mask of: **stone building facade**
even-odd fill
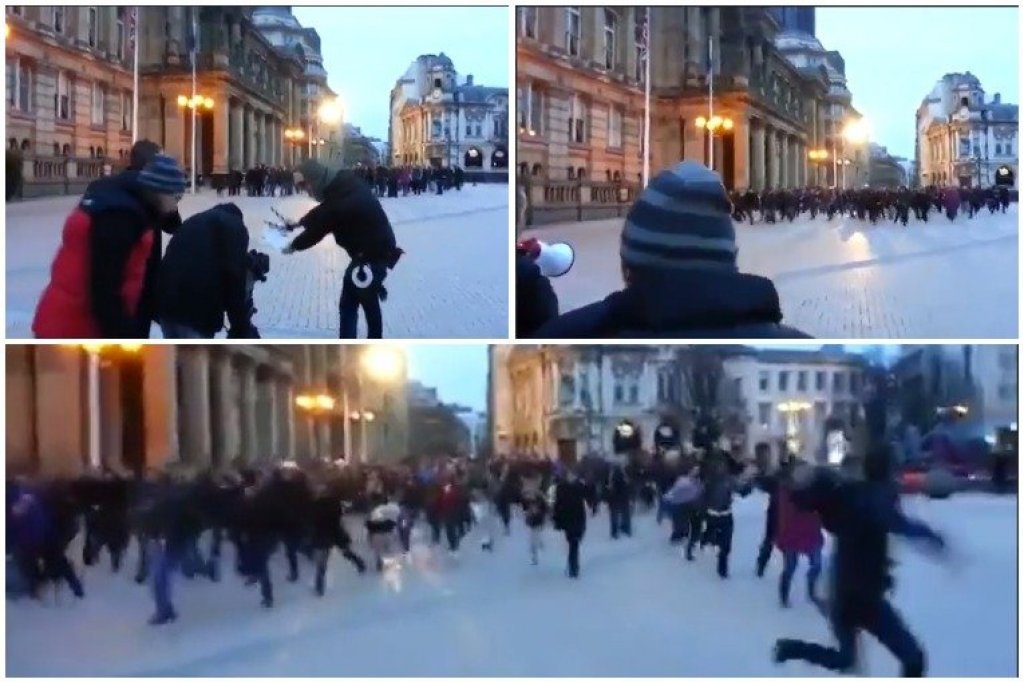
[[[459,166],[468,171],[495,173],[506,176],[509,162],[508,147],[508,89],[478,85],[470,73],[462,82],[450,58],[441,53],[437,55],[421,55],[414,61],[392,89],[390,101],[389,146],[392,166],[409,165],[453,168]]]
[[[811,180],[807,167],[807,151],[824,143],[824,107],[830,83],[824,66],[797,67],[774,45],[779,29],[776,17],[762,7],[655,7],[650,10],[651,91],[651,167],[652,173],[686,158],[713,165],[727,187],[734,190],[798,187]],[[631,7],[519,7],[517,20],[518,170],[521,175],[553,181],[585,179],[634,183],[641,180],[644,59],[637,43],[646,9]],[[697,118],[710,116],[709,73],[714,73],[714,114],[731,119],[733,127],[713,137],[696,125]],[[709,43],[713,41],[713,64],[708,65]]]
[[[132,56],[128,35],[128,7],[46,6],[7,6],[5,51],[6,73],[6,147],[21,152],[27,196],[65,191],[68,186],[81,187],[107,170],[125,164],[132,142]]]
[[[945,74],[923,100],[916,114],[916,165],[921,185],[977,187],[993,185],[999,177],[1006,184],[1014,186],[1018,172],[1019,146],[1018,135],[1019,121],[1017,104],[1003,103],[997,92],[989,101],[978,77],[968,72]]]
[[[91,356],[80,349],[57,345],[8,345],[6,383],[6,447],[8,471],[29,471],[45,475],[76,474],[88,465],[92,440],[97,437],[102,462],[127,470],[183,462],[197,467],[220,466],[239,460],[253,463],[300,458],[336,458],[345,456],[345,417],[342,396],[347,394],[349,415],[372,410],[378,418],[364,428],[352,420],[350,457],[378,461],[404,452],[407,417],[403,377],[390,386],[379,386],[358,371],[359,346],[203,346],[143,346],[130,352],[111,346],[99,355],[98,383],[90,381]],[[301,393],[325,393],[338,397],[335,411],[313,415],[299,409],[295,399]],[[98,410],[90,410],[93,389]]]
[[[192,96],[192,68],[188,42],[194,11],[198,22],[197,93],[205,103],[196,110],[197,150],[195,164],[198,175],[221,174],[259,164],[288,165],[308,153],[308,148],[288,149],[283,131],[294,126],[308,129],[310,113],[321,98],[329,95],[321,60],[315,51],[286,43],[276,45],[261,32],[255,16],[275,8],[146,6],[138,8],[140,79],[138,137],[152,139],[187,168],[193,165],[191,146],[192,113],[178,98]],[[8,148],[17,148],[24,159],[25,195],[80,192],[90,180],[126,164],[133,137],[133,44],[130,39],[130,7],[70,7],[7,6],[6,15],[9,34],[5,47],[7,88],[6,130]]]
[[[491,405],[495,408],[492,424],[496,452],[572,459],[588,454],[606,455],[612,452],[615,426],[626,420],[638,427],[645,448],[652,449],[654,433],[668,416],[692,407],[677,369],[679,346],[539,346],[498,347],[492,354]],[[733,346],[723,351],[724,379],[744,432],[739,442],[748,456],[757,442],[776,443],[796,433],[798,448],[805,458],[821,458],[826,423],[830,418],[853,430],[862,418],[861,399],[867,362],[858,355],[829,351],[759,350]],[[791,417],[783,408],[795,404],[799,407]]]

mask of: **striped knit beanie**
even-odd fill
[[[137,181],[139,185],[159,194],[179,195],[183,194],[186,187],[186,180],[183,172],[176,161],[171,157],[161,154],[157,154],[145,165],[139,174]]]
[[[730,201],[718,175],[697,162],[685,161],[672,168],[661,172],[655,176],[628,212],[622,234],[620,252],[623,263],[631,268],[650,269],[700,269],[737,270],[737,248]]]

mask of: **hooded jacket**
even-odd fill
[[[291,244],[298,252],[313,247],[329,234],[333,234],[336,243],[356,261],[394,262],[397,246],[392,226],[378,199],[374,196],[370,188],[352,172],[321,164],[315,161],[307,161],[299,167],[311,196],[320,203],[299,221],[304,230]]]
[[[536,332],[533,338],[811,338],[805,333],[781,324],[782,316],[778,294],[772,282],[764,277],[731,271],[681,270],[673,272],[660,272],[641,277],[621,291],[615,292],[602,300],[564,314],[544,324]]]

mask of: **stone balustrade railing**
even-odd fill
[[[518,176],[517,181],[526,192],[525,221],[527,226],[535,226],[559,222],[596,220],[623,217],[637,196],[640,188],[637,184],[618,181],[564,180],[552,180],[544,178]]]
[[[118,159],[41,156],[23,156],[21,160],[22,180],[20,189],[15,198],[32,198],[46,196],[80,194],[93,179],[120,172],[126,165],[126,161]]]

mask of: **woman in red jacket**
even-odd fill
[[[824,541],[821,519],[816,512],[803,510],[796,506],[791,498],[793,469],[801,465],[790,459],[782,468],[778,487],[777,516],[775,543],[783,555],[784,562],[779,588],[780,600],[783,607],[788,607],[792,579],[800,556],[806,556],[809,561],[809,569],[807,573],[807,588],[809,599],[819,605],[816,586],[822,567],[822,550]]]

